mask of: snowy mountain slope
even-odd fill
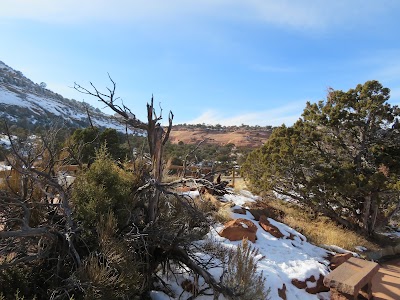
[[[120,131],[125,131],[125,128],[118,121],[85,103],[67,99],[45,88],[45,84],[36,84],[27,78],[20,72],[13,69],[0,61],[0,117],[8,119],[12,123],[19,123],[29,126],[49,124],[56,122],[63,123],[67,126],[78,127],[85,127],[89,125],[86,107],[90,112],[93,125],[100,127],[114,128]]]

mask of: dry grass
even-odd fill
[[[271,207],[275,210],[281,212],[278,220],[295,229],[307,237],[309,241],[317,245],[335,245],[354,252],[356,246],[363,246],[371,250],[375,251],[380,249],[379,245],[368,240],[361,235],[341,227],[325,216],[314,214],[306,209],[278,200],[270,200],[266,202],[267,206]]]
[[[216,221],[221,223],[223,224],[231,220],[232,220],[232,213],[230,205],[226,205],[221,207],[214,213],[214,215],[213,216]]]
[[[244,179],[242,177],[238,176],[235,177],[234,181],[233,183],[233,179],[232,175],[229,176],[223,176],[222,175],[221,180],[230,182],[229,183],[229,185],[233,185],[234,182],[234,186],[233,187],[236,192],[237,192],[241,190],[248,190],[248,188],[246,184]]]
[[[223,224],[231,220],[232,220],[231,203],[224,203],[218,200],[215,196],[208,193],[206,193],[195,199],[196,206],[203,212],[211,214],[214,220]]]

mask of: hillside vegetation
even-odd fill
[[[223,146],[230,144],[234,144],[236,147],[255,148],[263,145],[272,133],[273,128],[270,125],[265,127],[244,125],[238,126],[229,126],[197,124],[198,125],[179,125],[173,126],[170,137],[170,141],[175,144],[182,142],[186,144],[196,144],[204,140],[204,144],[213,144]]]
[[[13,69],[0,61],[0,117],[6,120],[10,125],[14,125],[22,130],[33,132],[40,127],[55,123],[71,128],[83,128],[89,126],[91,121],[93,125],[104,128],[108,127],[117,129],[121,131],[126,130],[123,126],[109,116],[85,102],[77,101],[73,99],[68,99],[48,89],[46,83],[34,83],[20,72]],[[91,120],[87,117],[89,112],[91,116]]]
[[[268,299],[269,295],[301,299],[305,297],[328,299],[323,288],[312,295],[292,284],[294,279],[306,282],[312,276],[319,281],[329,272],[328,251],[311,244],[303,234],[316,244],[331,243],[350,249],[360,245],[376,251],[379,247],[374,241],[376,231],[386,225],[400,211],[400,156],[399,107],[388,104],[389,90],[376,81],[369,81],[346,92],[330,90],[326,100],[314,104],[308,103],[301,118],[291,127],[214,126],[202,124],[172,126],[174,115],[170,111],[167,126],[161,127],[161,116],[155,112],[153,98],[147,105],[147,121],[140,120],[125,107],[116,104],[115,84],[110,77],[112,87],[103,93],[93,86],[87,88],[74,84],[77,90],[100,101],[119,115],[119,120],[134,132],[140,130],[144,135],[124,135],[113,129],[103,129],[93,125],[71,131],[43,123],[36,135],[21,133],[17,124],[2,123],[6,145],[0,145],[0,155],[6,162],[0,181],[0,299],[106,299],[151,299],[156,293],[175,299],[220,299],[229,300]],[[215,180],[201,171],[206,169],[212,174],[230,174],[240,166],[246,184],[263,198],[244,191],[236,195],[222,176]],[[226,229],[229,223],[239,225],[230,231],[235,235],[239,229],[249,229],[253,235],[240,237],[243,241],[223,237],[221,228]],[[169,165],[181,166],[183,170],[192,166],[201,170],[187,178],[185,172],[169,177]],[[12,83],[2,81],[0,88],[20,89],[14,78]],[[34,94],[47,93],[43,84]],[[15,72],[5,67],[3,74]],[[259,266],[265,255],[269,257]],[[265,278],[262,271],[269,272]],[[276,200],[285,197],[287,201]]]
[[[291,127],[283,126],[274,130],[273,134],[264,146],[251,153],[242,167],[242,172],[249,180],[253,188],[259,191],[271,190],[279,194],[288,196],[317,213],[321,213],[345,227],[371,235],[379,228],[383,228],[400,209],[400,137],[399,126],[400,108],[389,104],[390,91],[376,81],[369,81],[345,92],[338,90],[330,90],[326,100],[314,104],[308,103],[300,120]]]

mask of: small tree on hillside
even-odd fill
[[[371,234],[375,231],[376,227],[387,224],[389,218],[400,209],[400,136],[398,125],[399,107],[388,104],[389,90],[376,81],[369,81],[346,92],[330,89],[326,100],[315,104],[307,103],[302,118],[291,127],[282,126],[274,131],[271,137],[263,147],[250,154],[242,168],[243,173],[255,188],[262,190],[271,189],[279,193],[288,195],[334,219],[342,225]]]

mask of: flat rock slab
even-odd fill
[[[372,279],[379,269],[379,265],[376,263],[352,257],[338,267],[325,277],[324,281],[324,285],[339,292],[344,293],[350,295],[357,295],[361,289],[361,288],[370,283],[371,283]]]

